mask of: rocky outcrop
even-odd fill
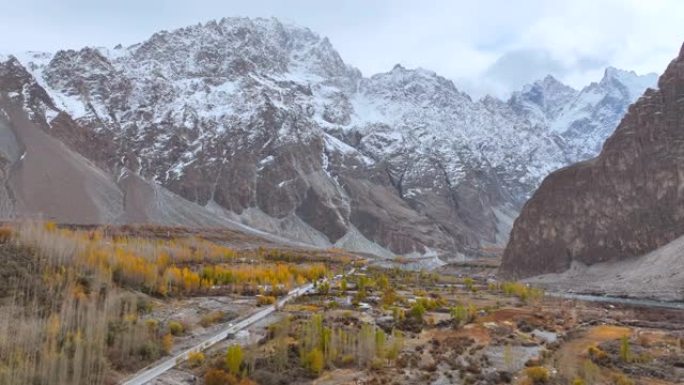
[[[679,56],[672,61],[658,82],[658,90],[649,89],[629,110],[613,134],[607,139],[599,156],[557,171],[548,176],[524,207],[513,228],[501,268],[504,274],[514,277],[526,277],[544,273],[556,273],[568,269],[574,261],[589,265],[600,262],[617,261],[643,255],[668,243],[684,234],[684,46]]]

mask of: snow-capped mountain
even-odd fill
[[[141,44],[110,49],[88,48],[47,53],[17,54],[1,63],[0,94],[22,107],[41,128],[112,176],[133,175],[180,196],[214,215],[300,241],[323,246],[334,245],[390,257],[395,254],[457,257],[481,253],[485,247],[504,244],[516,213],[545,175],[574,161],[595,155],[626,109],[649,86],[655,85],[655,78],[608,68],[602,80],[577,91],[550,77],[524,88],[506,101],[488,97],[475,102],[450,81],[428,70],[394,67],[391,71],[366,77],[342,60],[329,41],[308,30],[271,19],[229,18],[156,34]],[[9,65],[20,65],[31,78],[9,82]],[[8,119],[14,131],[22,128]]]

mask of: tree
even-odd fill
[[[527,377],[531,380],[533,384],[545,384],[549,382],[550,377],[548,369],[540,366],[532,366],[534,367],[529,367],[525,369],[525,373]]]
[[[385,306],[392,306],[397,300],[397,296],[393,288],[387,288],[383,293],[381,300],[382,304]]]
[[[228,347],[226,352],[225,361],[226,366],[230,373],[234,375],[239,375],[244,356],[243,351],[240,345],[235,344]]]
[[[324,281],[319,285],[318,286],[318,290],[319,294],[324,295],[322,296],[327,296],[329,292],[330,288],[330,283],[329,285],[328,281]]]
[[[619,354],[620,358],[623,362],[631,362],[632,360],[632,356],[630,342],[627,336],[626,335],[621,338],[620,350]]]
[[[372,362],[376,354],[375,341],[376,335],[375,330],[375,326],[368,323],[363,323],[358,333],[357,344],[357,348],[358,350],[356,355],[360,366],[369,366]]]
[[[403,333],[399,330],[392,330],[392,337],[391,341],[387,350],[387,357],[388,361],[392,362],[396,361],[400,353],[403,348],[404,342],[404,338]]]
[[[399,322],[404,320],[405,318],[405,312],[403,308],[397,307],[396,306],[392,308],[392,315],[395,322]]]
[[[163,350],[166,354],[170,354],[171,351],[173,347],[173,338],[172,334],[168,333],[169,334],[164,335],[162,339],[162,346]]]
[[[377,357],[384,360],[386,353],[386,343],[387,337],[385,333],[382,329],[378,328],[375,334],[375,352]]]
[[[205,361],[205,357],[204,353],[197,351],[189,353],[188,357],[188,361],[191,367],[197,367],[201,366],[204,362]]]
[[[478,309],[473,305],[471,303],[467,308],[467,322],[470,323],[474,322],[477,316]]]
[[[317,376],[321,374],[324,368],[325,363],[325,359],[323,353],[317,348],[315,348],[305,355],[305,366],[313,375]]]
[[[184,333],[185,328],[184,327],[180,322],[176,321],[170,321],[168,325],[169,332],[174,336],[178,336]]]
[[[389,281],[386,275],[383,274],[379,276],[377,280],[377,285],[380,290],[386,290],[389,286]]]
[[[233,385],[237,383],[237,379],[235,376],[220,369],[210,369],[205,373],[204,380],[205,385]]]
[[[423,317],[426,311],[425,307],[421,304],[420,303],[416,303],[410,310],[410,314],[415,320],[419,322],[423,322]]]
[[[356,285],[357,290],[360,291],[365,290],[367,281],[365,276],[361,276],[358,276],[357,280]]]
[[[289,317],[285,317],[279,322],[272,326],[272,330],[274,338],[275,346],[274,357],[273,361],[277,370],[281,370],[286,367],[288,360],[288,342],[287,338],[290,330],[291,322]]]
[[[460,304],[456,306],[451,308],[450,313],[451,316],[455,326],[459,327],[467,322],[468,316],[468,314],[467,309],[462,305]]]
[[[473,291],[474,287],[474,279],[470,277],[465,277],[467,278],[464,278],[463,282],[465,286],[468,291]]]

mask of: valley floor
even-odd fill
[[[554,297],[528,284],[496,280],[496,261],[485,260],[446,265],[432,272],[412,270],[401,264],[375,266],[364,257],[333,249],[299,249],[277,245],[225,231],[151,227],[73,227],[44,223],[24,223],[0,227],[0,363],[0,384],[34,383],[73,384],[120,384],[144,368],[168,359],[282,299],[294,288],[314,285],[310,292],[278,307],[277,311],[203,351],[196,351],[150,383],[166,385],[397,384],[639,385],[644,384],[672,385],[684,383],[684,309],[640,306]]]
[[[345,279],[345,287],[327,287],[284,307],[278,314],[206,353],[206,361],[200,365],[185,364],[157,379],[153,384],[166,385],[201,383],[209,371],[226,371],[226,348],[239,344],[244,349],[243,376],[260,384],[502,384],[681,384],[684,379],[684,310],[651,308],[569,300],[544,296],[539,292],[519,284],[498,282],[488,279],[486,269],[473,276],[442,275],[375,268],[369,268]],[[320,367],[313,367],[308,355],[315,350],[321,353]]]

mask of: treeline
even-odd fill
[[[255,286],[268,286],[274,292],[283,292],[294,286],[323,277],[326,273],[325,265],[321,263],[295,265],[283,263],[244,263],[235,250],[195,237],[177,240],[154,240],[131,237],[103,237],[100,230],[83,231],[59,228],[49,222],[43,226],[35,224],[22,226],[17,236],[21,243],[37,248],[50,257],[53,263],[62,264],[68,261],[97,274],[110,275],[116,283],[151,294],[164,296],[173,295],[205,293],[217,286],[230,286],[230,290],[241,293],[256,294],[259,290]]]

